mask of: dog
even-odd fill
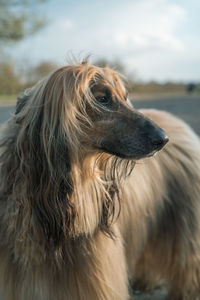
[[[130,103],[122,76],[109,68],[102,68],[91,65],[86,60],[79,64],[65,66],[52,73],[26,92],[18,100],[15,113],[1,128],[0,137],[0,284],[2,300],[124,300],[130,298],[130,287],[145,289],[152,288],[159,284],[163,284],[169,289],[169,299],[200,299],[200,142],[198,137],[183,121],[165,112],[153,110],[136,111]]]

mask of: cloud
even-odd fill
[[[121,47],[122,49],[131,48],[137,51],[137,53],[140,48],[142,51],[151,49],[175,51],[183,51],[185,46],[176,33],[176,30],[181,26],[185,19],[186,13],[183,8],[177,5],[169,3],[165,0],[143,0],[135,4],[134,2],[123,10],[116,14],[113,26],[113,30],[110,31],[110,36],[117,47]],[[120,23],[116,20],[120,19],[120,15],[126,16]]]
[[[55,24],[57,28],[58,29],[63,31],[67,31],[72,29],[74,26],[73,22],[71,21],[73,20],[67,19],[62,19],[60,20]]]
[[[36,61],[48,59],[59,62],[61,64],[65,63],[69,52],[79,55],[81,53],[90,53],[94,54],[94,60],[103,57],[112,60],[120,59],[121,62],[126,64],[128,69],[138,71],[140,77],[145,79],[160,78],[179,77],[190,76],[192,79],[192,66],[190,69],[191,72],[187,74],[187,70],[190,60],[192,65],[196,63],[190,57],[194,57],[196,62],[200,59],[197,35],[194,29],[191,39],[191,34],[187,25],[191,23],[191,6],[194,11],[194,5],[185,6],[186,0],[182,0],[179,5],[170,0],[142,0],[138,1],[130,0],[119,1],[111,0],[108,1],[104,0],[99,1],[89,0],[82,2],[78,5],[72,4],[64,6],[65,0],[52,0],[54,3],[53,19],[50,25],[37,35],[22,43],[18,50],[18,54],[21,46],[21,56],[23,57],[25,52],[28,53],[29,58]],[[182,63],[182,71],[185,65],[185,75],[179,70]],[[187,30],[187,35],[183,29]],[[58,3],[56,12],[56,3]],[[197,77],[197,71],[194,76]]]

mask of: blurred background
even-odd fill
[[[68,60],[74,57],[81,61],[84,57],[90,55],[90,61],[100,66],[109,65],[124,74],[128,79],[129,99],[133,100],[136,108],[142,107],[163,109],[171,112],[179,116],[191,125],[196,132],[200,135],[200,0],[70,0],[0,0],[0,123],[6,120],[14,110],[17,94],[32,85],[53,70],[68,63]],[[165,292],[159,291],[152,294],[137,294],[134,299],[143,300],[151,299],[156,300],[165,299]]]
[[[141,99],[180,96],[190,93],[196,94],[200,93],[200,20],[199,16],[200,8],[200,0],[127,0],[121,1],[113,0],[0,0],[0,101],[15,99],[20,91],[33,84],[51,71],[60,66],[65,65],[72,56],[81,59],[90,54],[90,61],[102,66],[108,64],[125,74],[129,81],[128,89],[135,99]]]

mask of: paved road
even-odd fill
[[[165,110],[170,112],[178,116],[184,120],[193,127],[193,128],[200,136],[200,95],[191,95],[189,96],[180,97],[172,98],[166,98],[154,100],[144,100],[136,101],[135,99],[134,103],[133,101],[135,108],[156,108],[160,110]]]
[[[14,108],[11,106],[5,107],[7,106],[0,106],[0,123],[2,123],[8,119],[12,114],[14,112]]]
[[[200,135],[200,95],[194,95],[190,96],[186,96],[182,97],[170,98],[150,100],[143,100],[137,101],[137,99],[134,100],[134,105],[136,109],[143,108],[156,108],[162,110],[166,110],[180,117],[190,124],[196,132]],[[162,300],[166,299],[166,295],[165,291],[155,291],[154,293],[146,294],[140,294],[134,296],[134,300]],[[14,111],[14,107],[0,107],[0,123],[1,123],[8,119]]]

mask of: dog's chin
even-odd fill
[[[98,149],[104,152],[118,157],[123,159],[134,160],[138,160],[143,159],[148,157],[152,157],[156,155],[157,154],[159,150],[152,150],[151,152],[147,153],[123,153],[119,151],[112,150],[104,148],[100,148],[102,149]]]

